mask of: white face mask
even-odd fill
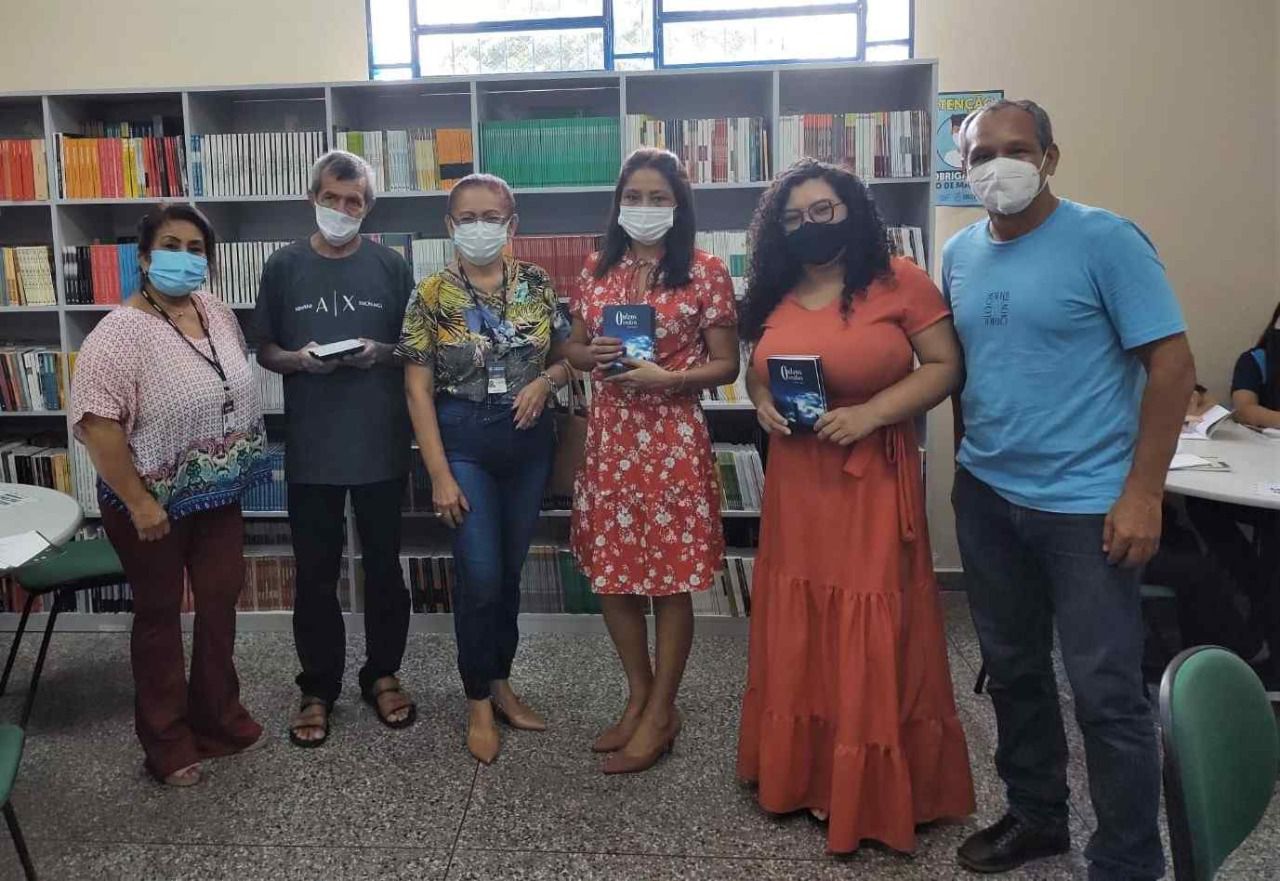
[[[644,245],[654,245],[663,239],[674,223],[674,207],[644,207],[623,205],[619,211],[619,224],[632,240]]]
[[[1027,208],[1047,184],[1047,178],[1042,182],[1039,177],[1047,157],[1047,153],[1039,168],[1027,161],[1004,157],[995,158],[968,169],[967,180],[974,194],[989,212],[1005,215],[1018,214]]]
[[[454,225],[452,240],[455,248],[466,260],[475,265],[482,266],[490,264],[500,256],[507,240],[509,223],[495,223],[483,221],[477,221],[471,223]]]
[[[358,234],[362,223],[362,218],[350,216],[343,212],[317,204],[315,206],[316,223],[323,237],[331,246],[339,247],[348,243]]]

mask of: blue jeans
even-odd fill
[[[1141,673],[1144,639],[1137,570],[1111,566],[1101,551],[1104,516],[1054,514],[1015,506],[965,470],[958,469],[953,496],[968,599],[981,646],[998,727],[997,769],[1006,785],[1010,811],[1030,823],[1064,830],[1068,821],[1067,750],[1052,659],[1054,619],[1084,741],[1091,798],[1099,824],[1085,851],[1091,880],[1156,879],[1164,873],[1164,858],[1157,825],[1160,775],[1153,720]]]
[[[552,417],[546,411],[536,425],[526,430],[516,429],[511,405],[474,403],[443,395],[437,398],[436,409],[447,460],[451,471],[470,507],[455,534],[453,548],[456,578],[453,605],[459,669],[467,698],[477,701],[489,697],[491,681],[508,679],[517,646],[521,572],[538,522],[542,498],[550,474],[554,442]]]

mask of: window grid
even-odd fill
[[[652,0],[653,46],[649,52],[614,52],[614,0],[601,0],[600,15],[555,17],[451,24],[423,24],[418,19],[417,0],[402,0],[409,6],[411,62],[378,64],[374,54],[371,0],[366,0],[366,19],[368,23],[368,57],[371,79],[380,79],[379,73],[409,70],[412,77],[421,76],[419,37],[426,35],[475,34],[529,31],[600,30],[603,38],[603,70],[615,70],[617,60],[650,62],[655,69],[697,66],[733,67],[745,64],[798,62],[808,59],[784,58],[755,59],[747,62],[723,61],[674,64],[664,63],[663,25],[728,22],[739,20],[780,19],[821,15],[852,15],[856,24],[855,52],[836,60],[865,60],[869,48],[905,48],[906,58],[914,57],[915,1],[907,0],[908,31],[904,39],[867,41],[867,5],[889,0],[845,0],[841,2],[816,2],[811,5],[796,7],[757,6],[728,10],[664,11],[663,0]]]

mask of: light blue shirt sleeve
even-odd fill
[[[1093,238],[1092,247],[1096,261],[1094,273],[1103,304],[1125,350],[1132,350],[1158,340],[1185,332],[1186,326],[1182,311],[1154,246],[1142,231],[1132,222],[1117,218],[1118,222],[1110,225]]]
[[[953,308],[950,289],[951,271],[954,249],[958,235],[953,237],[944,245],[942,259],[941,293],[948,308]]]

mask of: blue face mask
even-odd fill
[[[168,296],[179,297],[188,296],[202,285],[207,273],[207,261],[204,256],[185,251],[153,250],[150,255],[150,266],[146,273],[147,278],[156,290]]]

